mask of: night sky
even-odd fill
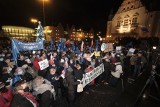
[[[82,28],[85,30],[89,30],[92,26],[96,32],[101,31],[105,34],[106,28],[106,24],[108,17],[109,13],[113,8],[115,13],[121,4],[123,0],[49,0],[49,2],[46,2],[45,5],[46,21],[46,25],[54,25],[56,26],[60,21],[65,28],[67,24],[71,27],[71,25],[75,25],[77,29],[78,28]],[[0,19],[0,25],[14,25],[31,27],[35,26],[30,21],[31,18],[36,18],[42,21],[43,23],[43,10],[42,1],[40,0],[1,0],[0,5],[0,14],[1,12]],[[147,0],[143,0],[141,1],[145,1]]]

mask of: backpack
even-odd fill
[[[117,65],[121,65],[122,64],[117,64],[111,63],[110,66],[110,71],[112,72],[116,72],[116,67]]]

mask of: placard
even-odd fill
[[[106,44],[106,48],[105,52],[109,52],[113,51],[113,44],[112,43],[108,43]]]
[[[127,55],[130,56],[132,56],[135,51],[135,49],[134,48],[130,48]]]
[[[43,70],[47,68],[48,66],[49,68],[49,63],[47,59],[44,60],[39,62],[38,63],[40,67],[40,70]]]

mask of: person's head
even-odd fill
[[[141,57],[142,55],[142,53],[138,53],[138,57]]]
[[[24,91],[27,87],[28,86],[26,82],[24,80],[20,80],[22,81],[17,81],[19,82],[15,83],[14,92],[17,93],[24,93]]]
[[[55,53],[54,51],[53,56],[56,57],[57,55],[56,51]]]
[[[20,54],[19,58],[20,60],[24,60],[24,55]]]
[[[24,71],[22,67],[17,67],[15,71],[15,74],[22,75],[24,74]]]
[[[57,68],[53,67],[51,68],[50,69],[50,74],[54,75],[56,73],[56,69]]]
[[[78,63],[80,62],[76,63],[76,67],[77,69],[81,68],[81,65]]]
[[[8,57],[6,57],[5,60],[6,63],[10,63],[10,58]]]

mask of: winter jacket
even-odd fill
[[[79,81],[75,81],[75,78],[72,73],[74,72],[67,72],[66,74],[66,78],[68,85],[68,91],[75,91],[75,86],[79,84],[80,82]]]
[[[11,102],[13,98],[13,95],[11,90],[10,87],[6,93],[0,93],[0,107],[10,107]]]
[[[75,79],[78,80],[82,80],[84,72],[81,68],[79,69],[75,68],[74,73]]]
[[[40,69],[40,67],[38,63],[39,62],[38,58],[35,58],[33,62],[33,65],[36,71],[39,71]]]
[[[48,80],[41,78],[43,79],[34,79],[32,85],[33,83],[33,95],[43,94],[44,92],[48,90],[52,92],[51,93],[55,96],[55,92],[53,84],[52,86],[51,84]]]
[[[58,87],[58,80],[54,79],[58,76],[56,74],[52,75],[53,74],[48,73],[46,77],[47,80],[51,82],[51,83],[54,87]]]
[[[28,99],[20,94],[15,94],[14,96],[10,107],[37,107],[37,105],[34,106],[32,102]],[[37,104],[37,103],[36,102],[36,104]]]

